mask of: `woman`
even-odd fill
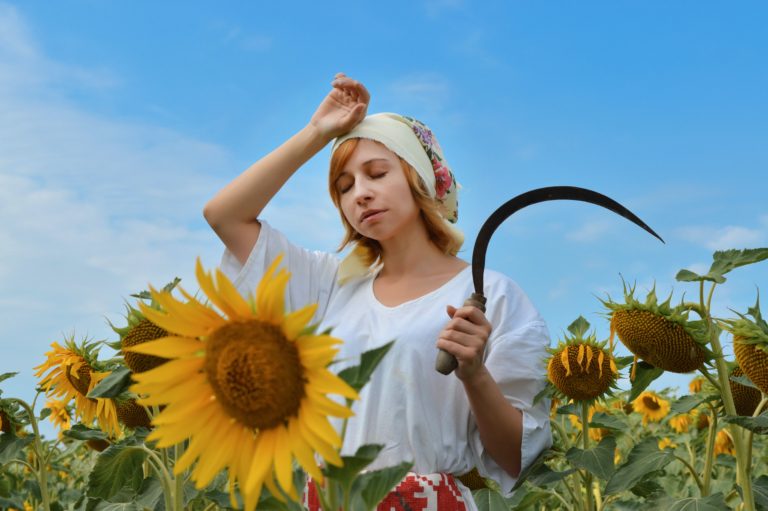
[[[457,220],[456,182],[431,131],[417,120],[393,114],[366,115],[370,95],[362,84],[340,73],[307,126],[274,151],[257,162],[218,193],[205,207],[204,215],[226,247],[221,267],[245,295],[253,290],[271,261],[280,252],[285,253],[285,264],[292,273],[286,299],[289,310],[317,301],[320,328],[333,328],[333,335],[345,341],[339,359],[355,361],[360,353],[397,339],[363,392],[347,428],[342,454],[353,453],[360,444],[375,443],[386,445],[371,469],[412,460],[415,474],[399,485],[397,498],[429,500],[425,509],[443,509],[475,509],[469,489],[456,478],[476,468],[480,475],[497,480],[507,494],[520,473],[551,441],[547,400],[532,404],[544,384],[543,360],[549,341],[546,325],[520,288],[504,275],[486,270],[484,292],[488,300],[486,315],[474,307],[460,305],[473,291],[470,266],[456,256],[463,237],[451,224]],[[331,254],[309,251],[292,244],[258,215],[289,177],[334,138],[329,183],[331,197],[339,210],[347,233],[343,245],[355,245],[349,256],[341,262]],[[443,376],[433,369],[438,347],[459,360],[455,375]]]

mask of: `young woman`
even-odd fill
[[[458,219],[457,185],[433,133],[418,120],[394,114],[366,115],[370,95],[361,83],[338,73],[331,89],[305,128],[233,180],[205,206],[204,216],[226,246],[221,267],[243,294],[252,292],[268,266],[280,252],[292,276],[286,298],[289,310],[311,303],[319,303],[316,320],[344,342],[338,358],[356,362],[359,354],[393,340],[397,340],[354,406],[355,415],[348,423],[342,454],[353,453],[361,444],[376,443],[386,445],[371,469],[412,460],[414,474],[402,482],[391,496],[396,507],[404,497],[416,509],[476,509],[469,489],[457,478],[472,471],[497,480],[506,494],[520,473],[551,442],[548,401],[532,402],[544,385],[543,361],[549,341],[546,325],[521,289],[505,275],[488,270],[485,275],[486,312],[461,304],[474,291],[469,264],[456,257],[463,236],[451,225]],[[341,262],[334,255],[296,247],[258,215],[291,175],[334,138],[329,179],[331,197],[338,208],[347,234],[342,245],[354,245],[350,255]],[[446,377],[433,369],[438,347],[457,357],[458,369]]]

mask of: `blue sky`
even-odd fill
[[[208,268],[218,263],[222,247],[201,216],[203,204],[222,186],[305,124],[339,70],[364,82],[373,95],[370,112],[394,111],[420,118],[434,129],[462,187],[459,225],[467,235],[466,260],[479,227],[493,209],[518,193],[542,186],[575,184],[607,194],[633,210],[667,241],[663,245],[628,222],[597,207],[576,202],[537,205],[514,216],[496,234],[489,249],[488,267],[507,273],[522,285],[548,322],[554,341],[578,315],[585,315],[603,339],[609,332],[596,296],[621,294],[621,275],[645,291],[655,282],[660,295],[695,296],[696,289],[673,281],[679,268],[708,269],[713,249],[768,246],[768,209],[765,202],[768,160],[768,38],[763,27],[768,8],[761,2],[478,2],[455,0],[421,0],[405,2],[318,3],[238,2],[0,2],[0,325],[0,372],[21,371],[18,377],[3,383],[4,396],[32,397],[35,381],[31,373],[51,344],[74,332],[76,337],[114,338],[104,319],[120,324],[124,298],[151,283],[161,285],[178,275],[191,290],[194,259],[199,255]],[[302,169],[266,210],[265,217],[299,244],[332,251],[343,233],[326,191],[327,148]],[[725,317],[754,303],[756,286],[767,287],[767,263],[736,270],[715,295],[715,312]],[[684,386],[691,377],[668,375],[654,386]]]

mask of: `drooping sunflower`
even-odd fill
[[[598,442],[611,433],[610,429],[605,428],[589,427],[589,436],[591,440]],[[600,412],[610,414],[610,410],[605,406],[597,402],[596,402],[589,406],[587,422],[591,421],[596,412]],[[581,418],[569,413],[568,417],[572,425],[576,430],[581,431],[582,429]]]
[[[768,393],[768,324],[761,316],[758,297],[756,305],[749,308],[746,315],[738,314],[740,319],[723,322],[723,326],[733,335],[734,352],[739,366],[754,384],[764,393]],[[753,319],[746,317],[751,315]]]
[[[689,383],[689,393],[694,394],[701,392],[703,385],[705,382],[705,378],[701,376],[695,376]]]
[[[139,304],[146,318],[172,334],[168,337],[131,347],[125,350],[171,359],[156,369],[133,375],[137,382],[130,390],[143,397],[137,401],[144,405],[167,405],[152,422],[155,428],[147,439],[157,441],[158,447],[167,447],[189,439],[188,449],[175,465],[177,475],[197,462],[191,474],[198,488],[203,488],[223,469],[228,468],[233,502],[235,487],[239,486],[246,509],[254,509],[264,484],[276,493],[275,479],[285,492],[297,498],[292,480],[292,459],[296,460],[313,478],[322,481],[323,476],[315,461],[315,452],[335,466],[343,463],[337,451],[342,441],[327,416],[349,417],[353,412],[325,395],[333,394],[357,400],[357,393],[345,382],[327,369],[337,352],[341,340],[325,334],[318,334],[308,325],[317,307],[313,304],[288,314],[284,310],[284,297],[290,274],[284,269],[277,271],[281,256],[272,263],[258,286],[255,298],[244,299],[225,275],[218,269],[215,278],[203,269],[198,258],[195,274],[202,290],[218,311],[203,304],[179,287],[186,301],[177,300],[168,292],[150,291],[165,313]]]
[[[0,431],[3,433],[10,433],[14,430],[12,421],[9,416],[4,410],[0,409]]]
[[[721,429],[716,436],[714,449],[715,457],[719,454],[727,454],[735,456],[735,449],[734,445],[733,440],[729,432],[725,429]]]
[[[142,427],[147,428],[151,428],[150,417],[145,408],[137,403],[135,399],[129,398],[131,399],[120,400],[116,400],[117,414],[119,421],[125,426],[132,429]]]
[[[662,450],[668,448],[673,449],[677,447],[677,443],[676,445],[669,437],[664,437],[664,438],[658,441],[658,446],[660,450]]]
[[[670,409],[670,405],[669,401],[664,399],[653,391],[643,391],[632,403],[635,410],[643,416],[643,425],[646,425],[650,422],[659,422],[668,415]]]
[[[639,357],[655,367],[677,373],[686,373],[696,370],[711,356],[711,352],[706,348],[707,340],[705,327],[703,321],[688,321],[689,309],[682,304],[673,308],[670,304],[672,295],[662,303],[658,303],[654,288],[649,292],[645,302],[641,302],[634,297],[634,287],[629,288],[623,282],[624,296],[624,303],[613,302],[610,298],[601,301],[609,311],[611,349],[616,333],[624,345],[635,355],[635,363]],[[634,378],[635,365],[630,376]]]
[[[761,401],[761,392],[757,389],[737,382],[729,378],[729,383],[737,415],[744,416],[752,416]],[[731,372],[729,376],[736,377],[744,376],[744,373],[737,364]]]
[[[669,425],[675,432],[680,433],[684,433],[688,432],[690,427],[693,423],[694,417],[687,413],[677,415],[669,419]]]
[[[565,400],[591,401],[610,393],[618,377],[618,371],[611,351],[605,348],[605,342],[598,342],[594,334],[586,335],[590,324],[581,316],[568,327],[572,335],[565,335],[564,340],[559,342],[557,347],[546,350],[551,354],[547,366],[548,381],[555,387],[554,396]]]
[[[71,424],[72,416],[67,402],[62,400],[50,398],[52,399],[48,399],[45,406],[51,410],[49,418],[52,423],[59,431],[59,436],[61,437],[64,431],[71,429]]]
[[[87,394],[102,380],[109,375],[109,371],[100,370],[97,358],[98,343],[85,341],[78,345],[73,338],[67,338],[63,347],[56,342],[51,344],[52,350],[46,353],[47,360],[35,368],[35,375],[41,379],[40,384],[49,398],[61,398],[66,404],[75,399],[75,413],[87,426],[96,421],[101,429],[112,437],[118,437],[121,433],[114,404],[110,398],[88,398]]]

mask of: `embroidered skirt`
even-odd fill
[[[441,473],[427,474],[421,474],[409,473],[385,498],[377,507],[377,511],[467,511],[468,507],[456,482],[453,475]],[[321,511],[315,482],[310,477],[302,501],[308,511]]]

